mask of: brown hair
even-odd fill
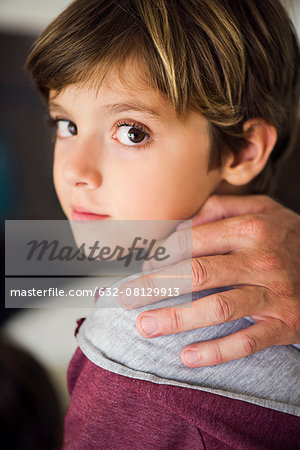
[[[208,171],[223,164],[229,152],[237,153],[246,143],[242,125],[246,120],[258,117],[275,126],[278,134],[277,142],[265,168],[254,180],[252,192],[269,193],[273,188],[272,182],[280,161],[292,149],[297,122],[300,85],[299,46],[295,30],[279,0],[74,0],[45,30],[34,45],[26,64],[42,96],[48,101],[50,88],[59,91],[68,85],[93,80],[99,87],[109,68],[114,66],[121,69],[130,56],[139,56],[147,70],[150,86],[167,96],[174,107],[179,118],[183,118],[187,109],[202,113],[209,121],[212,140],[211,156]]]

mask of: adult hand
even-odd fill
[[[188,229],[183,226],[169,236],[163,244],[167,254],[174,253],[173,258],[176,264],[123,284],[121,288],[160,288],[163,277],[176,274],[179,280],[186,273],[191,273],[193,292],[224,286],[235,286],[235,289],[211,295],[191,302],[190,307],[175,306],[142,312],[138,317],[136,324],[138,332],[145,338],[149,338],[186,331],[192,329],[219,324],[250,315],[256,323],[229,336],[186,346],[181,353],[181,359],[187,366],[194,367],[215,365],[247,356],[273,345],[284,345],[300,343],[300,216],[266,196],[261,195],[237,196],[213,195],[208,199],[192,222],[192,260],[178,262],[186,252]],[[163,297],[138,297],[143,302],[133,307],[145,305],[145,298],[150,303],[161,300]],[[151,260],[150,270],[159,267],[158,262]],[[121,304],[127,309],[131,305]]]

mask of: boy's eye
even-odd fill
[[[57,135],[62,138],[65,138],[73,136],[77,134],[77,129],[76,125],[72,122],[67,120],[58,120],[56,121],[57,127]]]
[[[121,144],[128,146],[141,146],[146,144],[150,140],[150,135],[144,130],[143,126],[133,123],[131,124],[122,122],[117,124],[117,132],[114,134],[113,138],[118,140]]]
[[[76,125],[72,122],[66,119],[62,119],[58,118],[55,119],[51,117],[47,117],[47,122],[51,127],[55,127],[56,129],[56,136],[60,137],[61,138],[66,138],[71,137],[77,134],[77,129]]]
[[[131,123],[119,122],[116,125],[117,130],[112,137],[117,140],[125,146],[134,147],[143,147],[150,143],[151,139],[152,139],[150,135],[145,129],[143,125],[135,122]],[[78,134],[77,126],[72,122],[66,119],[48,117],[47,121],[50,126],[54,126],[56,129],[56,136],[60,138],[68,138]]]

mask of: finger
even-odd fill
[[[247,195],[243,196],[231,195],[220,195],[214,194],[208,198],[196,215],[188,221],[180,223],[177,227],[178,230],[184,228],[189,227],[192,221],[192,226],[193,226],[239,215],[258,213],[263,212],[271,208],[276,203],[271,199],[264,195]]]
[[[244,263],[242,253],[231,255],[219,255],[207,257],[195,258],[189,261],[184,261],[173,265],[152,273],[138,277],[119,286],[118,302],[125,308],[129,309],[157,302],[163,299],[206,289],[228,286],[247,284],[259,284],[259,274],[250,270]]]
[[[255,313],[256,315],[268,311],[268,293],[266,289],[255,286],[244,287],[216,293],[186,304],[153,310],[144,312],[139,315],[136,322],[138,332],[144,337],[149,338],[187,331],[193,329],[211,326],[238,319]]]
[[[199,256],[223,254],[235,251],[242,247],[246,247],[250,245],[252,237],[251,228],[251,224],[248,220],[248,216],[242,216],[233,218],[225,219],[193,227],[192,229],[182,229],[173,233],[164,241],[160,244],[165,250],[165,254],[169,257],[162,261],[160,261],[154,258],[150,261],[143,265],[143,271],[156,269],[188,259]]]
[[[143,265],[142,269],[144,271],[156,269],[168,266],[169,265],[174,264],[180,261],[192,258],[192,229],[187,229],[178,232],[174,232],[162,242],[160,242],[160,246],[164,249],[164,253],[167,257],[160,261],[156,258],[148,259]]]
[[[156,264],[161,266],[162,267],[169,265],[169,259],[172,257],[166,251],[165,243],[168,238],[164,238],[166,239],[157,240],[154,244],[155,245],[152,244],[150,252],[146,247],[146,253],[144,257],[143,256],[144,261],[142,267],[142,271],[145,272],[151,270],[155,268],[154,265]],[[164,255],[161,258],[160,254],[163,250]]]
[[[285,340],[287,332],[286,326],[279,319],[269,318],[265,320],[261,320],[247,328],[228,336],[204,342],[189,345],[182,350],[181,357],[183,363],[191,367],[200,367],[211,366],[242,358],[272,346],[281,344],[281,339]]]
[[[189,261],[185,261],[185,262],[166,267],[158,271],[145,275],[140,276],[130,281],[125,282],[118,287],[118,295],[117,300],[120,305],[126,309],[130,309],[154,303],[166,298],[175,297],[187,292],[192,293],[192,276],[191,265]]]

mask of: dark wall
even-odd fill
[[[293,152],[288,160],[283,164],[274,194],[281,203],[291,209],[300,214],[300,119],[299,121],[298,134]]]
[[[0,230],[1,282],[0,325],[17,309],[4,309],[4,219],[60,219],[64,218],[57,200],[52,182],[52,145],[50,133],[44,119],[46,110],[31,84],[30,80],[23,67],[34,37],[0,34],[0,185]],[[8,449],[22,448],[27,449],[48,449],[61,448],[62,432],[62,409],[60,399],[45,369],[29,353],[6,341],[0,333],[0,390],[6,389],[6,395],[1,396],[0,413],[0,422],[2,447]]]
[[[53,152],[50,131],[45,123],[46,109],[32,85],[29,77],[23,68],[31,46],[34,41],[34,37],[0,34],[0,59],[1,63],[0,76],[0,140],[1,156],[0,160],[1,182],[0,214],[1,218],[30,219],[55,219],[63,218],[54,190],[51,176]]]
[[[23,68],[28,54],[35,37],[22,36],[0,33],[0,184],[0,238],[2,299],[4,299],[4,219],[63,219],[64,217],[57,200],[52,181],[52,160],[53,152],[50,131],[45,123],[46,109],[31,83],[30,79]],[[13,310],[5,309],[0,307],[0,324]]]

